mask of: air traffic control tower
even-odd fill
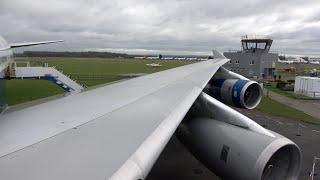
[[[270,53],[269,51],[272,44],[273,40],[269,38],[263,38],[253,37],[251,38],[246,35],[241,38],[242,51],[223,52],[225,56],[231,60],[223,66],[232,71],[240,74],[250,78],[251,77],[265,78],[273,76],[275,68],[274,65],[278,58],[278,53]]]

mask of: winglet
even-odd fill
[[[216,50],[212,50],[213,54],[213,58],[216,59],[227,59],[222,53]]]
[[[64,40],[57,40],[53,41],[49,41],[35,42],[31,42],[15,43],[11,43],[10,46],[12,48],[16,48],[30,46],[38,45],[43,44],[48,44],[53,43],[64,42]]]

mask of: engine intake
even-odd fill
[[[250,109],[257,107],[261,100],[263,94],[261,86],[256,82],[248,79],[238,74],[225,69],[226,68],[220,68],[219,70],[209,83],[207,87],[206,92],[210,95],[222,102],[236,107]]]
[[[209,94],[211,95],[218,100],[230,105],[241,108],[252,109],[256,107],[260,103],[262,96],[262,89],[258,83],[254,81],[245,80],[241,79],[214,79],[211,81],[211,85],[209,89]]]

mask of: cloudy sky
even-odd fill
[[[0,0],[0,34],[10,42],[32,41],[62,39],[66,40],[66,43],[31,48],[27,50],[83,51],[88,50],[104,50],[116,52],[155,54],[160,52],[164,54],[210,54],[210,50],[217,49],[222,51],[240,49],[240,37],[245,34],[252,35],[268,35],[274,39],[273,51],[289,54],[313,54],[320,55],[320,0],[246,0],[239,1],[231,0],[163,0],[159,1],[153,0],[43,0]]]

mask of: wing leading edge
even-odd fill
[[[229,60],[221,58],[172,69],[99,88],[21,110],[3,114],[0,121],[0,179],[107,179],[144,179],[162,150],[189,109],[204,87],[218,69]]]
[[[29,42],[15,43],[11,43],[8,45],[12,48],[17,48],[21,47],[32,46],[44,44],[56,43],[60,42],[64,42],[64,40],[57,40],[53,41],[49,41],[33,42]]]

